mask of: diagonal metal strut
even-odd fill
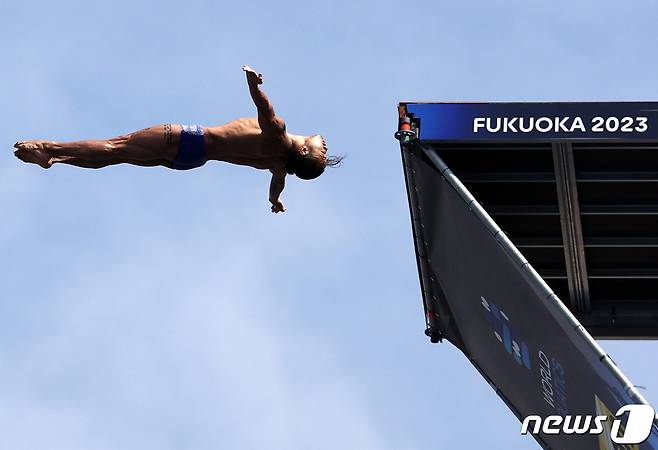
[[[591,309],[583,236],[572,145],[568,142],[557,142],[552,145],[553,158],[556,180],[562,237],[564,248],[571,310],[575,313],[589,313]]]

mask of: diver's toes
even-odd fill
[[[30,151],[40,150],[40,146],[38,142],[34,141],[22,141],[18,143],[18,148]]]

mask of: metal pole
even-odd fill
[[[571,309],[576,313],[589,313],[591,309],[583,235],[580,214],[580,210],[572,145],[568,142],[553,143],[553,156],[562,234],[570,299]]]

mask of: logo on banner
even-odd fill
[[[520,432],[525,435],[529,432],[533,434],[543,433],[547,435],[586,435],[599,435],[599,450],[615,450],[620,445],[624,445],[626,450],[638,450],[637,445],[647,440],[650,434],[655,412],[650,405],[640,404],[631,404],[623,406],[613,415],[598,397],[595,397],[597,415],[551,415],[544,418],[536,415],[527,416],[523,421]],[[622,418],[628,412],[628,416],[625,425],[622,422]]]
[[[494,303],[487,300],[481,296],[481,304],[484,310],[486,319],[493,326],[493,333],[496,338],[503,346],[506,351],[511,355],[518,365],[531,369],[531,362],[528,347],[513,327],[508,316],[499,308]]]
[[[532,370],[532,364],[529,351],[529,347],[512,324],[507,314],[493,302],[481,296],[481,304],[487,320],[492,326],[494,335],[518,365]],[[566,415],[568,412],[566,386],[566,371],[557,358],[548,356],[544,351],[540,350],[537,356],[537,367],[538,381],[542,397],[547,404],[559,414]]]

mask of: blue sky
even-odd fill
[[[0,406],[0,447],[15,449],[337,449],[539,448],[531,438],[519,436],[519,424],[461,354],[449,345],[431,345],[422,333],[424,324],[398,145],[393,136],[398,101],[499,101],[658,100],[656,6],[654,2],[454,2],[314,1],[296,2],[28,1],[5,3],[0,21],[0,121],[0,137],[6,148],[0,155]],[[48,171],[16,161],[10,149],[14,141],[32,138],[66,140],[109,137],[163,122],[215,124],[254,114],[241,65],[249,64],[264,73],[264,87],[292,133],[323,133],[332,152],[349,155],[344,165],[313,182],[290,180],[283,197],[289,211],[278,215],[269,213],[267,173],[216,163],[188,172],[120,166],[94,171],[60,165]],[[604,347],[653,404],[658,404],[656,342],[603,342]]]

